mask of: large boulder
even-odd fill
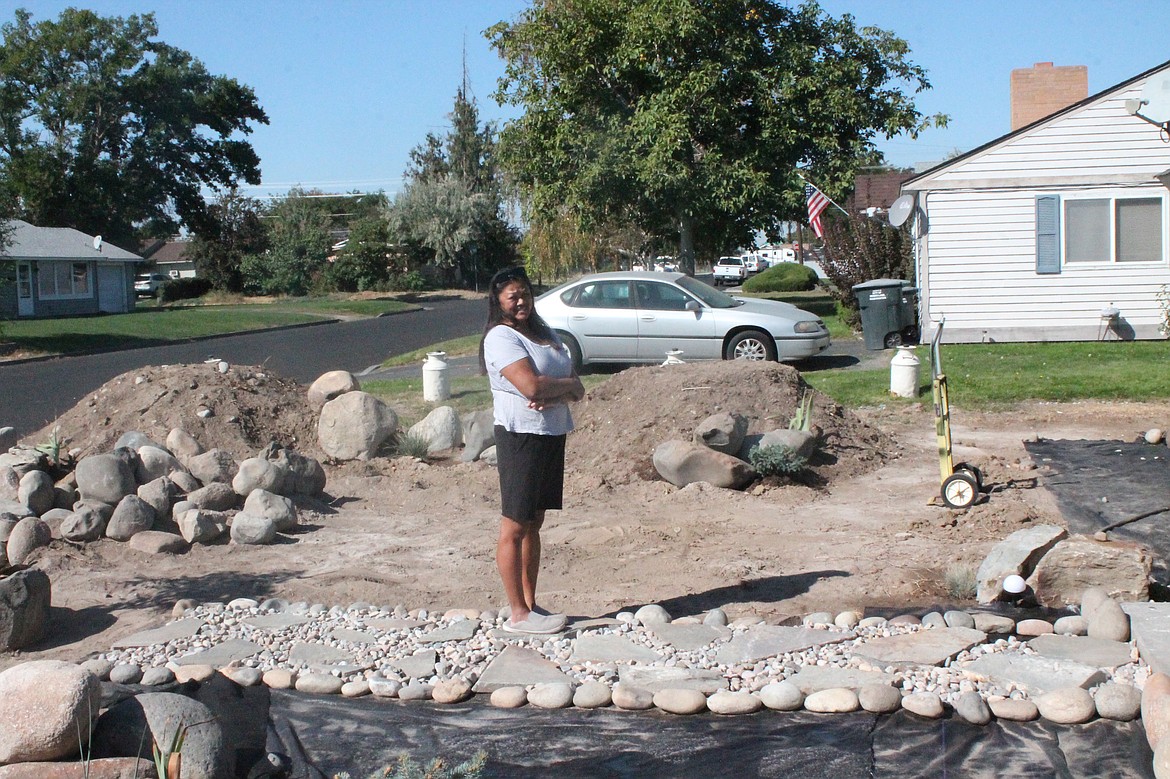
[[[166,441],[166,447],[181,462],[185,464],[192,458],[205,452],[204,448],[197,440],[186,431],[180,428],[173,428],[168,434]]]
[[[18,521],[9,535],[6,545],[6,555],[10,565],[22,565],[34,550],[48,545],[52,539],[52,532],[50,526],[42,520],[36,517],[25,517]]]
[[[722,453],[735,456],[739,452],[748,429],[748,420],[740,414],[722,412],[710,416],[702,421],[695,427],[692,437],[694,443],[703,445]]]
[[[1026,578],[1031,574],[1037,562],[1060,541],[1068,536],[1067,530],[1056,525],[1039,525],[1014,532],[995,546],[981,564],[977,572],[977,603],[988,604],[1000,598],[1003,593],[1002,586],[1003,580],[1010,575],[1020,575]]]
[[[124,448],[136,451],[140,448],[146,446],[157,448],[163,448],[162,445],[144,433],[132,430],[122,434],[116,441],[113,448],[116,449]]]
[[[451,406],[438,406],[430,412],[421,420],[409,429],[409,433],[428,442],[428,454],[453,449],[462,445],[462,425],[458,413]]]
[[[233,509],[238,505],[239,497],[231,485],[221,482],[211,482],[206,486],[190,492],[186,497],[186,501],[190,502],[199,507],[216,511],[225,511]]]
[[[171,508],[175,500],[177,492],[174,482],[167,476],[161,476],[138,487],[137,496],[154,509],[157,518],[169,517]]]
[[[277,535],[276,524],[270,519],[263,516],[255,516],[242,511],[232,519],[230,530],[230,537],[233,542],[244,545],[260,545],[272,543]]]
[[[0,500],[14,502],[18,501],[19,489],[19,485],[21,477],[11,465],[4,465],[0,467]]]
[[[15,428],[8,426],[0,427],[0,452],[6,451],[17,444],[19,441],[19,437]]]
[[[32,645],[43,637],[49,620],[51,599],[51,585],[48,575],[38,569],[20,569],[0,579],[0,651],[10,652]]]
[[[255,516],[264,517],[272,521],[277,531],[283,532],[296,528],[298,521],[297,511],[292,499],[261,489],[256,489],[248,495],[244,503],[243,512]]]
[[[494,445],[494,410],[489,408],[466,413],[461,418],[464,448],[459,460],[465,462],[474,462],[488,448]]]
[[[239,468],[232,480],[232,487],[236,494],[242,497],[246,497],[257,488],[271,492],[279,492],[285,479],[285,474],[270,460],[260,457],[247,458],[239,464]]]
[[[1149,581],[1153,561],[1148,549],[1141,545],[1120,541],[1098,541],[1089,536],[1075,535],[1059,541],[1040,558],[1028,579],[1042,605],[1058,608],[1081,603],[1083,592],[1092,587],[1102,587],[1111,596],[1122,601],[1144,601],[1149,599]]]
[[[29,508],[32,513],[38,516],[42,515],[52,508],[55,502],[55,495],[54,484],[51,476],[43,471],[36,470],[28,472],[20,479],[18,487],[18,500]]]
[[[116,454],[98,454],[81,458],[75,469],[78,489],[82,499],[95,500],[115,506],[123,497],[135,493],[137,488],[133,469],[126,459]]]
[[[168,476],[174,472],[184,470],[183,466],[177,458],[166,450],[156,446],[142,446],[137,451],[135,466],[135,477],[138,484],[144,484],[161,477]]]
[[[347,392],[322,406],[318,427],[318,440],[322,449],[328,456],[338,460],[367,460],[375,456],[380,447],[395,434],[398,426],[398,415],[377,397],[361,391]]]
[[[156,516],[153,508],[135,494],[126,496],[118,503],[106,527],[105,536],[114,540],[125,542],[137,533],[152,529]]]
[[[319,410],[328,402],[346,393],[360,390],[360,385],[357,379],[351,373],[341,370],[334,370],[321,375],[311,384],[307,393],[307,400],[310,407],[315,411]]]
[[[175,517],[177,522],[182,538],[190,544],[211,542],[224,534],[228,526],[228,516],[221,512],[204,509],[190,509]]]
[[[108,518],[113,514],[99,509],[99,504],[80,502],[70,516],[63,519],[59,529],[62,538],[75,542],[88,542],[95,541],[104,536]]]
[[[98,720],[93,736],[93,756],[98,757],[151,757],[152,742],[164,746],[170,745],[177,729],[187,727],[182,750],[182,776],[186,779],[230,779],[234,774],[234,761],[221,726],[213,713],[206,705],[183,695],[163,692],[142,694],[126,699],[109,708]]]
[[[54,660],[39,660],[16,665],[0,673],[0,726],[0,764],[62,759],[76,755],[92,731],[91,725],[101,708],[101,686],[96,676],[75,664]]]
[[[237,466],[234,458],[230,452],[216,448],[191,457],[186,462],[188,471],[204,485],[215,483],[230,483],[236,472]]]
[[[278,493],[282,495],[298,495],[317,496],[323,492],[326,484],[326,474],[320,462],[314,458],[273,444],[264,451],[263,456],[275,464],[284,477]]]
[[[754,471],[740,459],[714,450],[702,445],[680,440],[671,440],[657,446],[653,454],[653,463],[657,471],[666,481],[680,487],[697,482],[707,482],[718,487],[739,489],[756,477]]]

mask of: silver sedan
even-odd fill
[[[660,363],[675,349],[682,360],[714,359],[799,360],[817,355],[830,345],[830,334],[821,319],[790,304],[777,301],[733,297],[681,273],[619,272],[588,275],[550,290],[536,299],[536,310],[568,346],[578,367],[594,363]]]

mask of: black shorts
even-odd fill
[[[549,509],[561,509],[563,501],[563,482],[566,435],[559,436],[511,432],[498,425],[494,429],[501,497],[501,515],[518,522],[524,523],[536,521],[538,512]]]

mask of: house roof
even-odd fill
[[[186,252],[190,245],[190,240],[168,240],[158,242],[142,252],[143,257],[157,263],[174,263],[187,261]]]
[[[902,183],[902,189],[918,190],[922,188],[915,185],[925,179],[934,177],[951,167],[958,165],[989,149],[1026,133],[1038,127],[1055,121],[1061,117],[1093,103],[1112,93],[1130,88],[1134,84],[1170,66],[1170,59],[1148,70],[1069,105],[1056,112],[994,139],[963,154],[943,162],[917,174]]]
[[[97,260],[131,262],[141,261],[142,257],[105,242],[99,242],[93,237],[72,228],[47,228],[37,227],[21,220],[9,220],[8,224],[12,229],[8,245],[3,249],[2,257],[12,260]]]

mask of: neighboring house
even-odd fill
[[[1168,132],[1126,111],[1126,99],[1138,99],[1147,80],[1170,77],[1170,61],[905,181],[901,191],[916,196],[916,266],[923,339],[931,337],[931,323],[945,316],[945,342],[1018,341],[1070,341],[1109,338],[1158,338],[1162,316],[1157,296],[1170,279],[1167,230],[1170,193],[1163,181],[1170,166]]]
[[[41,228],[19,220],[12,220],[10,240],[0,253],[0,318],[51,317],[103,313],[123,313],[133,310],[135,305],[134,276],[141,257],[71,228]]]
[[[190,241],[186,239],[173,239],[165,240],[159,239],[142,248],[141,255],[148,263],[153,264],[155,272],[161,273],[173,279],[195,277],[196,271],[194,261],[188,256],[187,251],[190,245]]]

